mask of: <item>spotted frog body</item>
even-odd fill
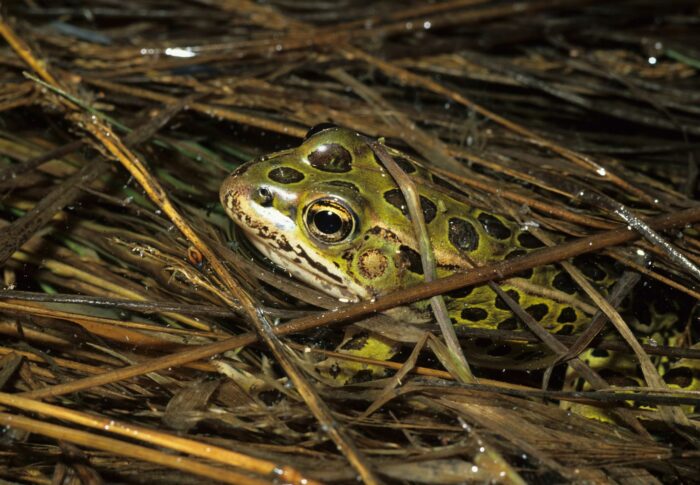
[[[367,137],[346,129],[334,127],[325,129],[307,138],[300,146],[257,159],[239,167],[223,183],[220,194],[225,211],[241,228],[259,251],[299,279],[343,301],[368,300],[423,281],[424,277],[417,243],[404,198],[396,183],[375,155]],[[403,170],[412,177],[419,192],[421,207],[436,260],[439,278],[480,265],[524,254],[542,245],[533,234],[501,215],[472,206],[443,180],[430,173],[405,154],[387,147],[387,151]],[[500,283],[501,288],[536,320],[553,334],[574,334],[588,321],[594,309],[565,271],[552,264],[527,271]],[[519,330],[523,325],[506,304],[487,284],[458,290],[445,295],[453,325],[484,329]],[[527,351],[510,356],[510,347],[486,342],[482,347],[484,361],[497,360],[499,366],[511,359],[528,359]],[[608,269],[591,259],[582,268],[589,279],[600,287],[608,287],[612,279]],[[429,316],[425,302],[412,305],[411,318],[419,322]],[[656,319],[655,326],[668,325],[670,321]],[[470,352],[470,362],[476,357]]]

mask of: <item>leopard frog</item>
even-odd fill
[[[220,199],[227,213],[261,253],[302,281],[345,302],[371,299],[423,281],[423,270],[414,231],[402,193],[374,153],[366,137],[350,130],[332,126],[311,135],[298,147],[277,152],[241,165],[221,184]],[[419,191],[421,206],[436,259],[438,277],[469,270],[471,263],[481,265],[528,253],[543,245],[528,230],[502,215],[468,203],[466,197],[402,152],[386,147],[389,153],[404,171],[412,177]],[[500,283],[502,289],[552,334],[574,335],[590,318],[595,309],[565,271],[552,264],[529,270]],[[445,295],[452,323],[456,326],[493,330],[520,330],[523,324],[488,284],[456,290]],[[487,339],[476,339],[482,349],[478,360],[500,366],[514,366],[516,360],[527,360],[540,351],[511,352],[511,346],[494,344]],[[604,290],[614,279],[609,267],[597,263],[595,258],[581,258],[578,265],[589,280]],[[677,318],[670,312],[649,322],[648,334],[673,324]],[[411,317],[418,321],[425,318],[426,303],[412,305]],[[393,351],[375,349],[364,353],[370,357],[389,358]],[[362,349],[356,342],[347,349]],[[476,357],[471,351],[470,361]]]

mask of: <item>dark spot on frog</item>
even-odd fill
[[[402,244],[399,248],[399,253],[405,267],[410,271],[417,274],[423,274],[423,268],[421,258],[419,253],[411,248]]]
[[[544,246],[544,244],[532,234],[528,232],[521,232],[517,237],[518,241],[521,246],[525,248],[532,249],[539,248]]]
[[[432,182],[439,186],[443,187],[449,190],[449,191],[460,192],[455,185],[454,185],[448,181],[440,177],[435,175],[431,175]]]
[[[306,140],[315,135],[321,132],[329,129],[338,128],[338,126],[330,122],[324,122],[317,124],[310,128],[305,135],[304,140]]]
[[[504,299],[499,296],[497,296],[495,300],[495,307],[501,309],[505,310],[509,310],[511,308],[507,304]],[[513,289],[509,289],[506,293],[511,299],[515,301],[516,305],[520,300],[520,295],[517,291]]]
[[[301,245],[297,245],[297,250],[295,251],[297,255],[301,257],[312,267],[321,273],[327,276],[338,283],[342,283],[342,279],[338,276],[334,274],[329,272],[325,266],[319,263],[309,256]]]
[[[391,231],[380,226],[374,226],[365,232],[368,235],[374,235],[378,236],[384,240],[396,243],[400,242],[397,235]]]
[[[518,324],[516,318],[512,317],[509,318],[498,323],[497,328],[499,330],[506,330],[510,331],[515,330],[518,328]]]
[[[562,335],[566,336],[571,335],[573,334],[574,326],[569,324],[565,325],[563,325],[557,332],[558,335]]]
[[[339,144],[332,143],[323,145],[318,148],[307,156],[310,165],[319,170],[327,172],[340,173],[349,172],[352,168],[352,156],[348,150]]]
[[[304,179],[304,174],[295,169],[290,167],[281,166],[271,170],[268,174],[269,178],[274,181],[283,184],[288,184],[295,183],[299,182]]]
[[[420,196],[420,200],[421,206],[423,213],[424,219],[426,224],[430,223],[435,217],[437,213],[437,208],[435,204],[429,199],[423,196]]]
[[[477,218],[484,228],[487,234],[497,239],[503,240],[511,237],[511,230],[500,220],[496,216],[483,212],[477,216]]]
[[[329,374],[330,374],[332,378],[336,378],[340,375],[341,371],[341,369],[339,365],[335,363],[330,367]]]
[[[525,255],[526,253],[527,252],[521,249],[516,249],[514,250],[509,252],[505,257],[506,260]]]
[[[593,349],[591,353],[592,356],[599,358],[606,358],[610,356],[609,351],[608,351],[604,349]]]
[[[550,308],[544,303],[540,303],[538,304],[532,305],[526,308],[525,311],[532,316],[535,320],[539,321],[543,319],[547,314]]]
[[[390,204],[401,211],[405,216],[407,213],[407,209],[405,200],[400,190],[398,189],[392,189],[384,193],[384,199]]]
[[[529,268],[513,275],[514,277],[518,277],[526,279],[530,279],[533,276],[534,272],[533,268]],[[526,250],[520,249],[515,249],[507,254],[504,258],[506,260],[517,257],[527,254]]]
[[[575,294],[578,290],[578,286],[573,280],[569,274],[565,272],[560,272],[553,278],[552,283],[553,287],[558,290],[568,294]]]
[[[561,311],[557,319],[557,323],[571,323],[576,321],[577,317],[576,311],[571,307],[564,307]]]
[[[351,337],[348,341],[343,344],[339,349],[349,351],[352,350],[361,350],[365,346],[370,334],[366,332],[360,332]]]
[[[408,209],[405,198],[399,189],[392,189],[384,193],[384,197],[387,202],[402,212],[404,216],[408,216]],[[437,207],[431,200],[421,195],[420,196],[420,203],[426,225],[434,219],[437,214]]]
[[[401,156],[392,157],[392,158],[396,164],[400,167],[403,172],[407,174],[414,173],[416,170],[415,166],[406,158]],[[385,165],[374,152],[372,152],[374,159],[375,163],[384,169],[385,169]]]
[[[250,161],[240,166],[233,171],[230,176],[238,176],[242,175],[248,171],[254,164],[255,160],[254,161]]]
[[[606,368],[599,371],[601,377],[607,381],[610,385],[622,387],[631,387],[639,385],[637,381],[625,375],[618,371],[611,369]]]
[[[573,261],[577,268],[588,278],[594,281],[601,281],[606,278],[607,274],[596,262],[596,257],[584,256],[575,257]]]
[[[327,183],[330,185],[346,188],[354,192],[359,193],[360,191],[358,187],[354,184],[350,182],[338,180],[334,180]]]
[[[488,312],[482,308],[474,307],[469,307],[471,308],[466,308],[462,310],[460,315],[462,319],[474,322],[483,320],[488,317]]]
[[[415,166],[407,159],[403,157],[395,157],[394,160],[399,167],[406,173],[409,174],[415,172],[416,170]]]
[[[458,299],[464,298],[471,294],[474,288],[474,287],[470,286],[468,287],[462,288],[455,290],[453,290],[445,294],[451,298]]]
[[[467,251],[473,251],[478,247],[479,241],[479,237],[477,232],[473,225],[464,219],[456,218],[451,218],[448,223],[449,227],[449,232],[448,236],[449,240],[457,249]]]
[[[349,381],[350,384],[358,384],[371,381],[373,377],[372,371],[368,369],[362,369],[352,376],[352,377]]]
[[[668,371],[663,377],[664,381],[668,384],[673,384],[683,388],[690,386],[693,381],[693,373],[691,369],[687,367],[677,367]]]
[[[278,247],[278,248],[286,252],[292,252],[293,250],[292,246],[290,245],[285,236],[281,235],[276,239]]]
[[[452,273],[461,271],[463,269],[462,267],[458,265],[446,264],[439,264],[438,262],[437,267],[438,269],[442,269],[446,271],[452,272]]]

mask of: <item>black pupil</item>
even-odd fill
[[[316,213],[313,218],[314,224],[319,231],[325,234],[335,234],[342,228],[342,221],[339,215],[332,211],[324,210]]]

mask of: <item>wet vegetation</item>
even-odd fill
[[[18,0],[0,5],[0,446],[0,477],[13,483],[297,483],[569,483],[690,483],[700,475],[700,353],[695,305],[700,295],[700,255],[697,159],[700,151],[700,9],[695,1],[630,0],[621,2],[444,0],[438,2],[350,1]],[[229,171],[252,157],[297,145],[311,126],[331,122],[379,138],[419,159],[434,172],[433,183],[457,190],[472,203],[569,241],[359,305],[345,305],[295,281],[252,254],[218,204],[218,188]],[[339,387],[316,372],[314,364],[333,352],[343,325],[356,324],[390,335],[395,326],[381,310],[518,274],[540,264],[563,261],[591,252],[613,260],[622,272],[609,298],[591,296],[599,312],[583,335],[553,336],[535,327],[532,332],[461,330],[457,338],[542,342],[559,358],[508,371],[475,369],[476,380],[445,369],[439,327],[404,336],[405,350],[395,362],[373,362],[397,370],[395,377]],[[631,329],[615,309],[631,294],[643,295],[658,311],[683,314],[675,341],[662,344]],[[620,352],[641,365],[639,380],[630,383],[596,371],[575,357],[589,347]],[[610,419],[598,422],[571,410],[583,405],[603,408]],[[686,365],[662,381],[650,359]],[[562,387],[568,368],[590,384],[582,390]]]

